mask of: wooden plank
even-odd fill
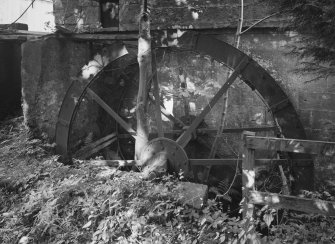
[[[233,73],[231,75],[220,89],[211,100],[209,103],[196,118],[185,132],[177,139],[177,143],[183,147],[185,147],[191,139],[192,138],[192,134],[201,123],[205,117],[211,110],[230,86],[240,74],[243,70],[248,64],[249,62],[249,58],[243,58],[237,66]]]
[[[61,38],[71,39],[78,40],[137,40],[138,38],[138,34],[130,33],[124,33],[110,34],[96,33],[92,34],[80,33],[70,33],[72,34],[60,35],[58,36]]]
[[[98,140],[87,145],[82,148],[75,153],[74,153],[73,157],[81,159],[80,158],[84,159],[94,154],[113,143],[116,139],[116,133],[113,133],[99,139]]]
[[[330,216],[335,216],[335,202],[326,201],[315,199],[308,199],[291,196],[288,196],[279,194],[262,192],[255,191],[251,191],[249,197],[250,202],[254,204],[267,205],[273,208],[282,209],[288,209],[302,212],[320,214]]]
[[[137,136],[135,130],[132,129],[130,125],[121,118],[116,112],[99,97],[94,91],[89,88],[87,88],[87,91],[88,93],[92,98],[95,101],[111,116],[131,135],[136,139]]]
[[[335,156],[335,142],[316,141],[293,139],[276,138],[270,137],[247,137],[246,139],[247,147],[253,149],[258,149],[278,151],[282,151],[298,153],[321,154],[327,156]]]
[[[191,165],[198,166],[236,166],[237,161],[240,165],[242,163],[242,159],[234,158],[226,158],[222,159],[189,159]],[[288,160],[286,159],[255,159],[255,169],[259,168],[273,164],[284,164],[288,162]]]
[[[225,133],[241,133],[244,131],[252,131],[256,132],[263,131],[271,131],[276,129],[276,127],[272,126],[267,126],[265,127],[257,127],[233,128],[229,128],[223,129],[223,135],[220,135],[220,137],[224,136]],[[186,126],[183,122],[176,118],[167,111],[161,106],[161,110],[162,114],[180,127],[182,127],[181,128]],[[202,128],[196,130],[196,133],[200,135],[203,134],[215,135],[216,137],[217,129],[206,129]],[[180,129],[178,130],[179,129],[175,130],[171,130],[163,132],[167,136],[174,136],[179,135],[185,131]],[[121,138],[129,138],[129,134],[122,134],[118,136]],[[151,138],[152,137],[157,137],[159,133],[150,133]],[[156,101],[151,100],[154,105]]]
[[[43,36],[52,34],[54,33],[48,32],[39,32],[35,31],[19,30],[7,30],[3,32],[6,32],[4,33],[19,34],[30,35],[39,36]]]
[[[0,40],[13,40],[26,41],[28,39],[36,39],[36,37],[29,38],[28,36],[24,35],[14,35],[0,34]]]
[[[290,195],[290,190],[288,185],[286,175],[285,177],[284,171],[282,165],[277,166],[279,167],[280,172],[283,184],[282,188],[282,192],[286,195]]]
[[[265,126],[263,127],[250,127],[232,128],[224,128],[222,131],[222,133],[241,133],[244,131],[251,131],[255,132],[268,131],[272,131],[277,129],[277,127],[275,126]],[[217,130],[218,129],[197,129],[197,132],[200,132],[212,134],[216,134]]]
[[[84,159],[88,158],[92,155],[107,147],[112,144],[112,143],[116,141],[117,138],[115,137],[111,139],[103,143],[102,143],[94,148],[91,149],[86,151],[85,153],[85,151],[81,151],[82,154],[77,157],[80,158]]]

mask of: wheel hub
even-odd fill
[[[152,157],[161,152],[165,152],[167,154],[168,162],[168,169],[170,173],[178,173],[181,169],[184,173],[184,177],[191,177],[192,173],[187,154],[183,148],[176,142],[170,139],[166,138],[156,138],[151,140],[142,152],[141,155],[141,161],[145,162]]]

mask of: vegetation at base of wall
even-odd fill
[[[57,156],[52,155],[53,147],[42,140],[31,138],[30,133],[22,126],[22,117],[11,123],[2,124],[0,128],[0,228],[0,243],[8,244],[17,243],[25,244],[32,243],[174,243],[242,243],[248,239],[253,243],[321,243],[333,243],[334,233],[329,233],[334,227],[334,221],[329,218],[292,212],[275,211],[266,207],[259,210],[254,224],[261,233],[257,232],[252,228],[244,228],[245,221],[221,211],[219,202],[211,201],[199,211],[186,204],[182,204],[171,191],[178,183],[178,177],[167,176],[155,181],[143,181],[137,173],[108,168],[106,169],[90,167],[79,161],[70,166],[60,163]],[[306,193],[310,197],[333,199],[329,194]]]

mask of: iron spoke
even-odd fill
[[[91,89],[87,87],[87,91],[94,101],[98,103],[108,114],[114,118],[116,122],[120,124],[128,133],[136,139],[137,135],[136,131],[125,121],[107,104]]]
[[[249,58],[243,58],[234,71],[223,86],[220,89],[212,99],[209,103],[196,118],[183,134],[177,139],[177,143],[183,147],[185,147],[191,139],[192,138],[192,134],[200,124],[208,113],[209,113],[214,106],[235,80],[238,76],[248,64],[249,62]]]

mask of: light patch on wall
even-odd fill
[[[256,43],[260,42],[259,41],[259,39],[257,38],[253,38],[253,42]]]
[[[57,93],[55,92],[51,92],[51,94],[49,94],[47,102],[47,105],[50,106],[56,103],[57,101]]]
[[[256,113],[253,117],[253,121],[258,125],[262,125],[264,120],[264,117],[263,113]]]
[[[163,101],[164,106],[167,111],[171,114],[173,115],[174,100],[172,97],[168,99],[165,98]],[[165,121],[170,121],[169,119],[162,115],[162,120]]]
[[[276,41],[271,41],[271,44],[274,49],[277,49],[278,47],[278,42]]]
[[[183,4],[187,4],[187,0],[175,0],[176,5],[179,6],[183,3]]]
[[[194,20],[198,20],[199,18],[199,13],[196,11],[192,10],[192,17]]]
[[[84,12],[79,10],[80,9],[75,8],[74,11],[74,16],[76,20],[76,28],[78,31],[82,31],[84,28],[84,20],[85,16]]]
[[[330,96],[325,94],[323,96],[322,94],[322,99],[326,100],[330,99]]]
[[[283,40],[280,40],[279,42],[279,46],[282,47],[287,45],[287,41]]]
[[[193,93],[196,89],[195,84],[191,81],[189,77],[186,77],[186,81],[187,89],[192,92],[193,90]]]
[[[109,50],[110,49],[103,50],[104,55],[99,54],[99,53],[94,56],[93,60],[89,61],[89,63],[88,64],[83,66],[82,69],[82,78],[84,79],[88,79],[92,76],[94,76],[103,68],[109,63],[114,60],[118,58],[127,54],[128,54],[128,51],[124,45],[120,46],[115,45],[117,46],[116,47]]]
[[[193,102],[191,102],[189,103],[190,111],[195,113],[196,111],[196,104]]]
[[[92,76],[94,76],[104,67],[109,63],[109,58],[105,56],[99,55],[101,54],[96,54],[94,57],[94,59],[90,61],[89,62],[88,64],[83,66],[82,71],[82,78],[87,79],[88,79]]]

